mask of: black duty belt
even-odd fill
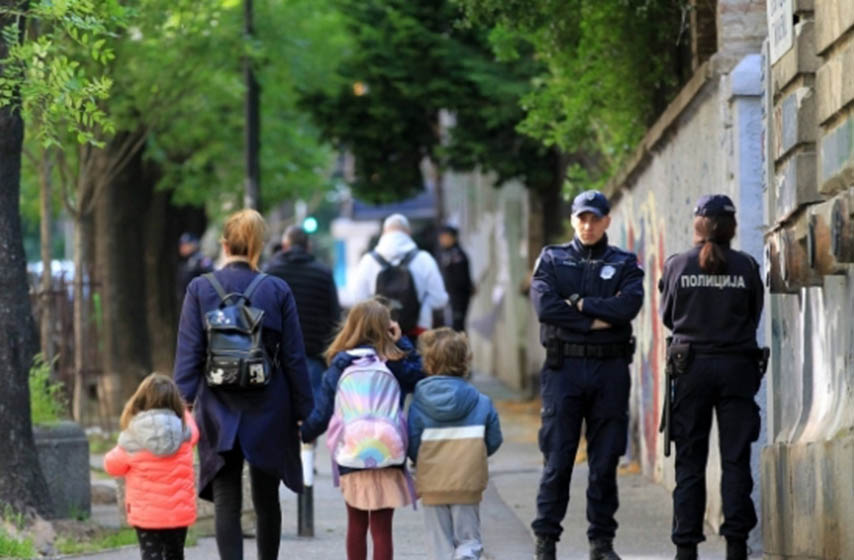
[[[630,358],[633,353],[633,346],[629,343],[603,344],[577,344],[565,342],[562,345],[562,353],[564,357],[605,359],[612,358]]]

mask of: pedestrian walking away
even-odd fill
[[[631,322],[640,310],[643,299],[643,273],[634,254],[609,246],[606,231],[610,223],[608,199],[599,191],[588,191],[576,196],[572,206],[572,222],[576,235],[569,244],[545,247],[536,264],[531,285],[531,298],[540,321],[540,338],[547,351],[547,359],[541,373],[542,420],[538,441],[545,461],[537,497],[537,515],[531,526],[537,538],[535,555],[538,560],[554,560],[569,500],[569,487],[583,422],[586,426],[589,479],[587,491],[588,536],[591,560],[619,559],[612,546],[618,524],[614,516],[618,508],[617,465],[627,443],[630,376],[628,367],[634,350]]]
[[[467,313],[474,288],[470,274],[470,269],[468,256],[459,245],[459,233],[456,227],[445,225],[440,229],[439,238],[440,247],[437,256],[438,261],[450,302],[451,323],[454,330],[465,331]]]
[[[216,543],[221,560],[243,560],[243,535],[240,522],[242,502],[242,475],[244,461],[248,462],[256,520],[256,541],[259,560],[277,559],[281,537],[281,513],[278,490],[280,481],[293,492],[302,492],[303,482],[298,425],[313,410],[313,397],[306,364],[305,350],[293,295],[284,280],[257,272],[257,265],[267,227],[259,212],[244,209],[227,218],[221,239],[225,259],[224,268],[191,281],[182,309],[173,375],[185,401],[192,404],[201,435],[199,445],[199,497],[214,502]]]
[[[727,541],[727,560],[747,559],[747,537],[757,522],[755,508],[750,496],[753,486],[750,464],[750,445],[758,438],[760,427],[759,409],[754,400],[768,356],[757,347],[756,334],[763,307],[764,290],[757,262],[747,254],[729,247],[736,231],[735,206],[726,195],[703,196],[696,205],[694,221],[694,247],[667,259],[659,286],[662,296],[662,317],[664,325],[673,332],[668,345],[668,365],[675,379],[675,390],[670,418],[670,432],[676,447],[672,541],[677,547],[677,560],[697,559],[697,545],[704,540],[703,524],[706,501],[706,466],[713,410],[718,423],[722,470],[721,488],[724,519],[720,531]]]
[[[281,244],[282,251],[275,254],[266,267],[265,272],[283,279],[291,290],[297,307],[312,388],[315,398],[320,389],[323,372],[327,369],[322,355],[332,340],[341,319],[341,312],[337,290],[331,270],[318,260],[311,252],[311,244],[308,234],[300,226],[290,226],[284,233]]]
[[[350,292],[351,299],[357,303],[379,294],[393,302],[392,318],[402,327],[403,333],[413,340],[422,332],[432,327],[434,310],[443,309],[448,302],[448,295],[437,263],[429,253],[419,249],[412,239],[409,221],[402,214],[393,214],[384,221],[382,234],[375,248],[363,256],[358,266]]]
[[[196,521],[195,474],[193,463],[193,450],[199,438],[199,433],[193,418],[187,410],[177,387],[170,377],[154,373],[145,378],[125,406],[120,419],[121,432],[117,444],[104,458],[104,468],[109,475],[125,478],[125,510],[127,521],[137,532],[142,560],[183,560],[187,529]]]
[[[406,424],[403,412],[403,398],[423,376],[420,358],[397,324],[392,321],[388,308],[372,298],[351,308],[345,323],[325,354],[331,366],[323,375],[323,383],[315,409],[301,427],[303,442],[313,441],[328,428],[327,443],[333,462],[334,481],[340,485],[347,511],[346,556],[348,560],[365,560],[367,555],[367,531],[371,533],[374,560],[389,560],[393,559],[392,519],[395,508],[407,506],[415,501],[411,478],[406,468]]]
[[[429,556],[431,560],[478,560],[483,552],[480,524],[480,504],[488,479],[487,457],[496,452],[503,441],[498,415],[490,399],[476,390],[465,378],[469,374],[471,355],[466,336],[449,328],[442,328],[425,332],[418,341],[427,378],[417,384],[408,420],[409,434],[409,456],[416,465],[416,489],[423,506]]]

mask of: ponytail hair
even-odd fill
[[[266,224],[261,214],[252,209],[244,209],[230,215],[226,220],[221,240],[227,247],[230,255],[243,257],[249,262],[253,269],[257,269],[260,255],[263,248],[264,239],[266,232]]]
[[[722,247],[728,246],[735,234],[736,224],[735,217],[730,215],[712,216],[696,216],[694,222],[695,242],[702,244],[699,256],[699,265],[704,272],[712,274],[720,274],[726,269],[726,255]]]

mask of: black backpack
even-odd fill
[[[409,268],[409,264],[420,251],[416,248],[407,253],[398,265],[392,265],[375,251],[371,253],[374,259],[381,265],[382,269],[379,273],[376,280],[375,293],[392,301],[392,318],[398,322],[404,334],[411,332],[416,328],[420,312],[420,304],[413,277]]]
[[[215,289],[221,300],[218,308],[205,314],[205,329],[207,337],[207,357],[205,369],[205,378],[208,386],[219,389],[242,390],[263,388],[269,384],[274,368],[263,342],[262,328],[265,311],[251,306],[251,297],[256,288],[268,276],[264,274],[257,275],[243,293],[227,293],[212,272],[203,275]]]

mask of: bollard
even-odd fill
[[[301,456],[304,480],[304,488],[302,493],[298,495],[298,535],[302,537],[314,537],[314,531],[313,483],[314,479],[315,447],[316,443],[312,442],[307,444],[303,442],[301,450]]]

